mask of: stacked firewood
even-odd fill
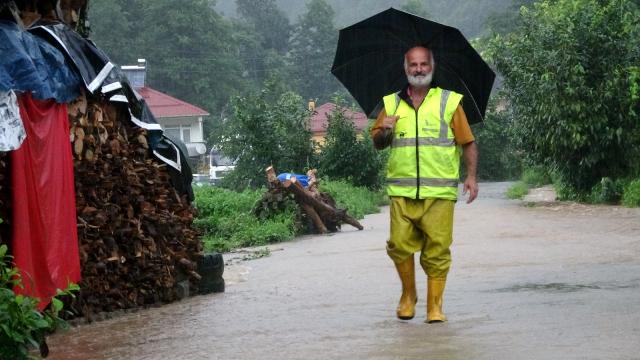
[[[75,310],[90,318],[95,313],[129,308],[176,300],[176,283],[189,279],[196,284],[200,277],[196,272],[197,264],[202,256],[202,246],[197,233],[191,226],[195,211],[186,198],[179,196],[172,186],[166,166],[151,156],[145,129],[133,127],[128,118],[128,110],[102,101],[82,96],[69,105],[70,129],[74,161],[78,231],[82,272],[81,291]]]
[[[265,172],[269,183],[269,188],[262,198],[256,205],[254,211],[258,212],[267,209],[277,209],[283,201],[293,195],[293,197],[313,226],[315,232],[321,234],[339,231],[342,223],[346,223],[362,230],[362,226],[356,219],[349,215],[345,209],[338,208],[334,199],[327,193],[320,192],[318,188],[318,182],[315,168],[307,172],[308,184],[306,188],[302,186],[296,177],[292,176],[282,182],[278,179],[275,171],[272,167],[268,167]]]

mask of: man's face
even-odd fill
[[[429,50],[422,47],[415,47],[408,51],[405,56],[405,70],[409,84],[416,87],[424,87],[429,86],[432,80],[433,70],[432,58]]]

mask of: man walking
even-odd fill
[[[409,85],[400,92],[383,97],[384,107],[371,131],[375,147],[381,149],[391,146],[386,175],[387,181],[387,192],[391,200],[391,225],[390,238],[387,244],[387,253],[395,264],[402,283],[402,293],[397,309],[397,316],[405,321],[415,316],[416,295],[414,253],[420,251],[420,263],[427,276],[427,323],[447,321],[442,309],[444,288],[451,261],[450,247],[452,240],[454,206],[457,198],[461,150],[467,170],[463,193],[470,193],[466,203],[471,203],[477,197],[478,187],[476,178],[477,148],[465,114],[461,105],[462,95],[445,89],[430,86],[435,65],[432,52],[425,47],[416,46],[405,53],[405,71]]]

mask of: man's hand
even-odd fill
[[[386,129],[394,129],[396,123],[399,118],[399,116],[385,116],[385,117],[383,120],[382,127],[384,127]]]
[[[467,176],[464,184],[463,191],[463,195],[469,192],[469,196],[467,200],[467,204],[473,202],[476,198],[479,190],[476,178],[478,155],[478,150],[475,141],[462,145],[463,149],[463,156],[465,163],[467,172]]]
[[[468,191],[470,193],[466,202],[468,204],[474,201],[477,197],[479,189],[477,182],[475,177],[472,177],[468,176],[465,181],[464,183],[463,190],[463,195],[467,194]]]

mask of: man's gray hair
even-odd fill
[[[436,65],[433,53],[433,50],[423,46],[415,46],[418,47],[422,47],[428,50],[429,51],[432,69],[435,69],[435,65]],[[408,63],[406,54],[405,52],[404,59],[404,67],[405,73],[408,69]]]

